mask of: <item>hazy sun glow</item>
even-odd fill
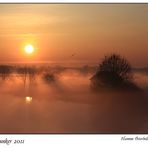
[[[26,53],[29,54],[33,53],[34,51],[34,47],[30,44],[29,44],[24,47],[26,48],[24,48]]]

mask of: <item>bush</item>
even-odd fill
[[[101,63],[99,65],[97,69],[97,71],[91,79],[91,85],[93,89],[106,88],[110,87],[111,88],[131,88],[137,88],[135,84],[132,81],[133,78],[132,69],[130,65],[125,58],[124,58],[119,55],[113,54],[109,56],[105,56],[105,57]]]
[[[42,78],[43,78],[44,81],[48,84],[52,83],[56,81],[56,79],[54,75],[55,74],[45,73],[44,73]]]

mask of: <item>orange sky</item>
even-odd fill
[[[115,52],[127,57],[133,66],[142,66],[140,67],[148,66],[148,57],[147,59],[148,51],[148,4],[0,4],[0,52],[0,62],[33,62],[37,61],[41,62],[44,61],[64,63],[84,63],[86,64],[99,62],[105,54],[109,54]],[[36,51],[31,55],[26,54],[23,49],[26,44],[32,44]]]

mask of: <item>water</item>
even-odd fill
[[[25,84],[22,78],[15,75],[10,76],[9,80],[1,80],[0,85],[0,102],[1,100],[0,109],[1,114],[0,123],[0,133],[117,133],[123,132],[127,133],[142,132],[148,132],[147,121],[147,105],[145,101],[148,85],[148,75],[140,73],[135,73],[135,81],[138,85],[144,89],[146,93],[142,94],[128,94],[124,93],[108,92],[92,93],[90,86],[90,80],[89,80],[92,75],[92,73],[85,74],[78,70],[67,70],[60,73],[56,74],[56,81],[47,83],[42,79],[41,75],[37,75],[35,79],[30,82],[28,78]]]

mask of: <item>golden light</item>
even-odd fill
[[[32,101],[32,97],[27,96],[25,99],[26,103],[31,103]]]
[[[26,48],[24,48],[26,53],[29,54],[33,53],[34,51],[34,47],[30,44],[29,44],[24,47]]]

